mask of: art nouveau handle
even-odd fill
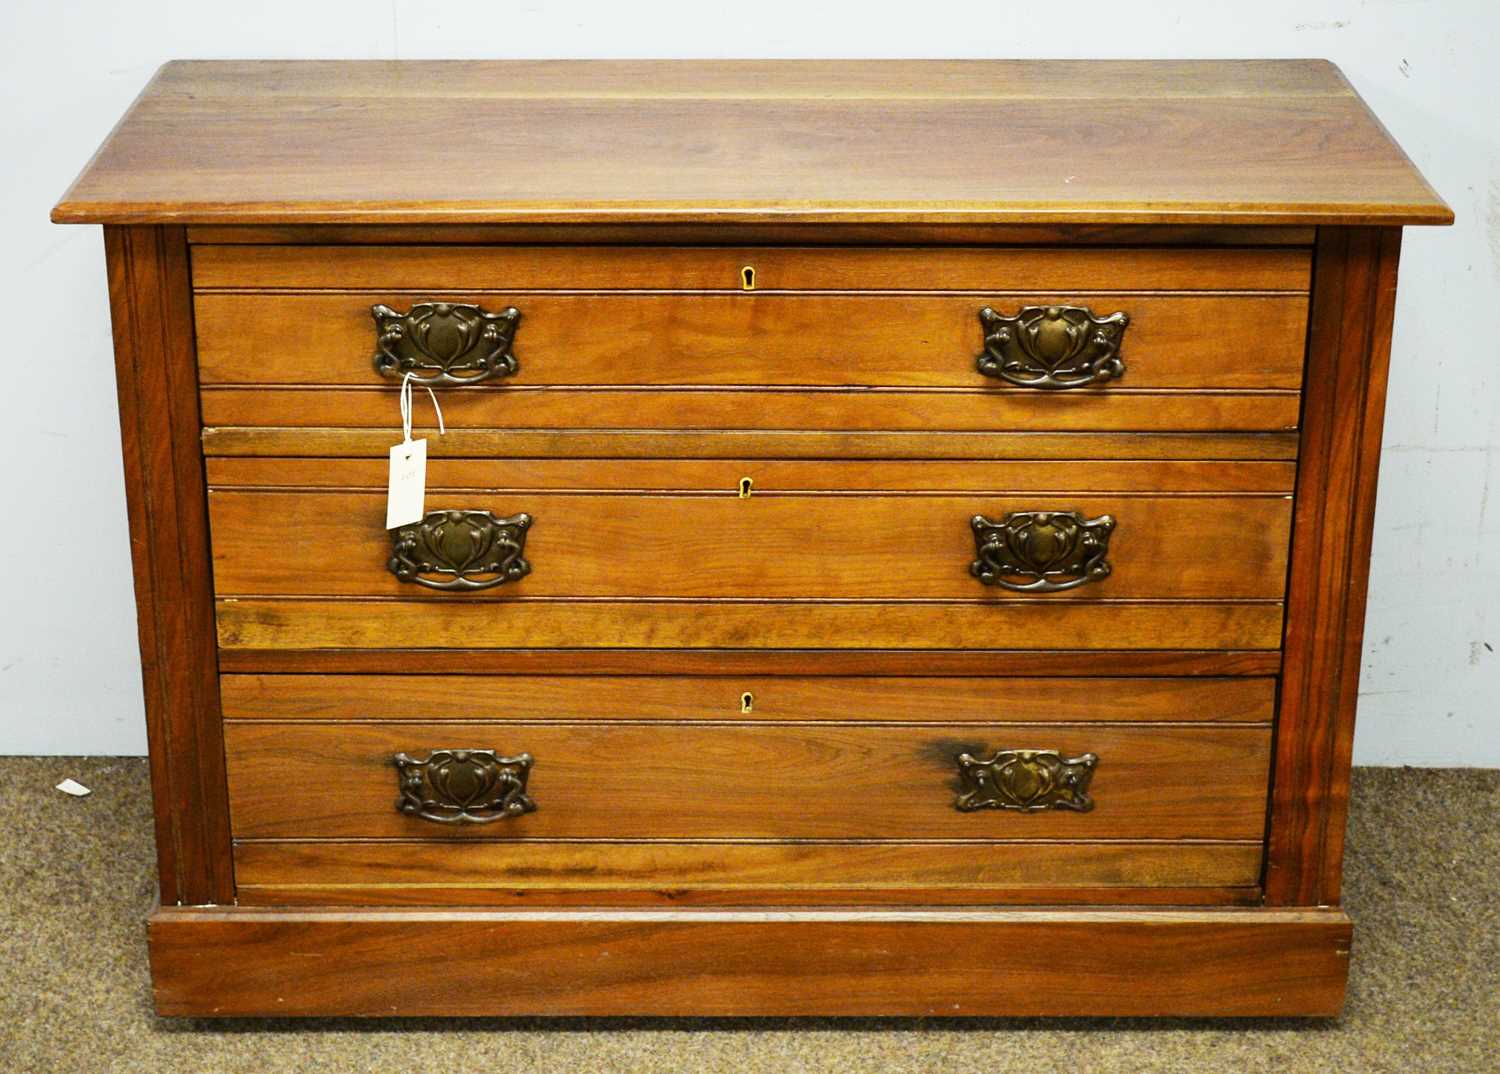
[[[520,367],[511,350],[521,314],[513,307],[492,314],[473,304],[433,302],[415,304],[406,314],[381,304],[370,307],[378,339],[373,367],[384,376],[403,380],[409,372],[413,384],[425,386],[455,386],[470,385],[514,375]]]
[[[960,754],[956,759],[962,789],[954,804],[957,810],[966,812],[989,808],[1028,812],[1038,812],[1057,809],[1085,812],[1092,810],[1094,802],[1087,792],[1099,758],[1091,752],[1069,759],[1056,750],[1009,749],[998,751],[988,759],[979,759],[968,753]]]
[[[530,573],[531,565],[523,556],[527,533],[534,520],[526,513],[500,518],[484,510],[447,510],[430,511],[419,521],[389,531],[393,549],[386,567],[401,581],[443,591],[471,591],[495,587],[521,578]]]
[[[971,519],[977,558],[970,564],[970,572],[983,583],[1021,592],[1055,592],[1106,579],[1113,569],[1106,557],[1116,523],[1110,515],[1089,519],[1079,512],[1009,512],[997,522],[978,514]]]
[[[1060,390],[1090,386],[1121,377],[1126,370],[1119,351],[1130,319],[1123,311],[1099,318],[1088,307],[1066,306],[1023,306],[1015,316],[1003,315],[988,307],[979,310],[984,349],[976,361],[979,373],[1024,387],[1048,390]]]
[[[507,757],[491,749],[433,749],[424,760],[400,752],[394,755],[400,794],[395,806],[400,813],[420,819],[447,824],[487,823],[536,811],[536,803],[525,793],[533,759],[527,752]]]

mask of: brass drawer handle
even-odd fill
[[[1106,578],[1113,569],[1106,557],[1115,522],[1108,514],[1090,520],[1078,512],[1010,512],[997,522],[978,514],[971,519],[977,558],[970,564],[970,572],[983,583],[1021,592],[1051,592],[1065,590]]]
[[[401,794],[396,804],[397,812],[420,819],[447,824],[486,823],[535,811],[537,807],[525,791],[533,759],[527,752],[508,757],[486,749],[437,749],[421,761],[403,752],[393,756]]]
[[[413,384],[428,386],[463,386],[514,375],[519,367],[511,349],[521,314],[513,307],[492,314],[473,304],[431,302],[414,304],[406,314],[380,304],[371,307],[377,335],[377,348],[374,358],[375,370],[385,376],[403,379],[410,372]]]
[[[1123,376],[1126,369],[1119,353],[1129,318],[1123,311],[1100,318],[1085,306],[1026,306],[1013,316],[1005,316],[988,307],[980,310],[984,349],[976,361],[979,373],[1023,387],[1058,391],[1098,384]]]
[[[531,571],[531,564],[523,557],[527,533],[534,519],[525,512],[501,519],[485,510],[449,510],[430,511],[419,521],[391,530],[392,552],[386,566],[399,580],[443,591],[469,591],[486,589],[522,578]]]
[[[957,810],[966,812],[989,808],[1010,810],[1030,813],[1058,809],[1085,812],[1093,810],[1094,802],[1087,792],[1099,758],[1091,752],[1069,759],[1054,750],[1010,749],[997,751],[991,758],[981,760],[967,753],[959,754],[957,761],[962,789],[954,804]]]

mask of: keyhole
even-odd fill
[[[753,479],[747,476],[740,479],[738,489],[738,497],[746,500],[752,496],[754,484]]]
[[[747,291],[752,291],[756,289],[755,271],[755,267],[746,265],[740,270],[741,276],[742,290]]]
[[[746,692],[741,695],[740,702],[740,710],[742,714],[747,714],[753,712],[754,700],[753,693]]]

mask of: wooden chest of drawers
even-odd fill
[[[1332,1014],[1341,1006],[1351,927],[1338,907],[1340,850],[1400,226],[1452,218],[1333,68],[1320,62],[968,64],[173,64],[163,69],[53,215],[58,221],[105,223],[156,802],[162,900],[149,929],[158,1009],[171,1014]],[[401,439],[398,397],[407,381],[430,456],[421,518],[386,529],[387,450]]]

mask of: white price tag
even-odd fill
[[[392,529],[420,521],[425,514],[425,475],[427,452],[426,439],[406,440],[390,448],[389,482],[386,527]]]

